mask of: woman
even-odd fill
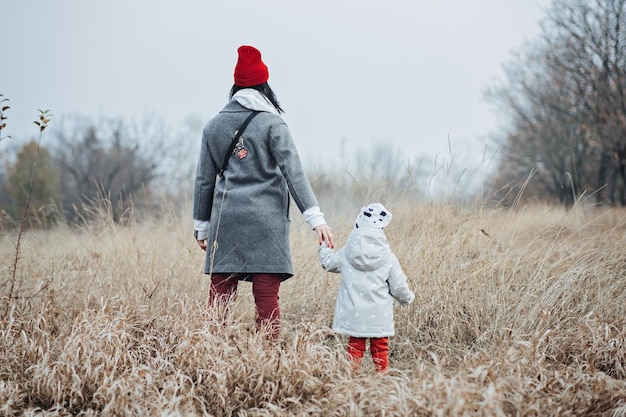
[[[238,59],[234,73],[234,83],[228,104],[207,123],[203,131],[200,157],[196,172],[193,211],[195,235],[199,245],[207,254],[204,272],[211,276],[207,306],[211,306],[217,301],[226,302],[236,295],[238,281],[251,281],[256,307],[257,327],[266,324],[270,326],[270,338],[276,340],[280,330],[279,289],[280,283],[293,275],[289,238],[290,229],[289,206],[291,196],[312,229],[317,233],[318,244],[324,243],[334,248],[332,231],[325,221],[316,197],[304,172],[288,127],[280,116],[283,111],[274,93],[268,84],[269,72],[258,50],[250,46],[241,46],[238,50]],[[245,128],[241,126],[252,112],[258,112]],[[235,139],[236,133],[242,129],[241,137]]]

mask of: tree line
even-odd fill
[[[61,222],[72,224],[83,221],[94,215],[95,208],[105,209],[114,221],[121,221],[131,215],[133,210],[145,210],[158,205],[161,197],[167,194],[170,201],[176,200],[181,189],[180,184],[188,181],[194,160],[193,153],[198,144],[192,140],[197,134],[182,139],[166,129],[162,121],[152,117],[138,123],[126,122],[117,117],[96,121],[80,116],[71,116],[54,121],[54,126],[41,143],[35,140],[28,141],[15,152],[14,158],[8,159],[6,151],[0,167],[0,229],[14,226],[23,221],[29,227],[49,227]],[[180,146],[182,140],[186,140],[190,146]],[[25,211],[27,200],[31,209]],[[187,135],[181,130],[178,135]]]
[[[541,23],[541,37],[527,43],[505,67],[505,81],[491,87],[487,96],[506,117],[504,130],[496,138],[501,162],[488,191],[493,199],[510,204],[521,195],[542,200],[555,201],[568,206],[585,196],[599,204],[626,206],[626,0],[554,0]]]

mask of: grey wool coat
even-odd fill
[[[293,276],[293,269],[289,239],[290,231],[289,209],[291,196],[301,212],[319,204],[303,169],[299,156],[287,125],[279,115],[261,111],[250,123],[237,144],[222,178],[217,175],[236,132],[251,111],[232,99],[220,112],[207,123],[203,131],[199,161],[196,172],[193,208],[193,219],[210,222],[204,273],[242,273],[241,279],[250,280],[246,274],[257,273],[281,273],[283,280]]]

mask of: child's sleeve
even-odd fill
[[[328,272],[338,273],[341,272],[340,263],[341,265],[341,251],[335,252],[323,243],[319,248],[319,261],[322,268]]]
[[[393,254],[391,255],[392,261],[392,266],[388,282],[390,293],[400,304],[405,305],[412,303],[414,301],[415,297],[414,293],[409,289],[407,279],[396,256]]]

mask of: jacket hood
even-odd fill
[[[346,258],[351,265],[357,269],[363,271],[370,271],[376,269],[386,262],[388,256],[391,252],[387,239],[382,229],[370,229],[372,228],[362,229],[358,228],[353,230],[348,238],[344,251]]]

